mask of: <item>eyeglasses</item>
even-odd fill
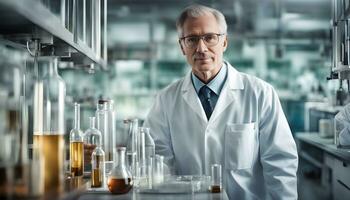
[[[186,47],[189,48],[195,48],[198,44],[201,38],[207,47],[211,47],[217,45],[219,41],[220,37],[221,36],[226,35],[222,33],[222,34],[213,33],[209,33],[199,36],[188,36],[180,38],[180,40],[183,40]]]

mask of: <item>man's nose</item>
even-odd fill
[[[203,40],[204,39],[199,39],[196,50],[196,52],[206,52],[208,49],[206,45]]]

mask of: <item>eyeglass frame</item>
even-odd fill
[[[196,47],[197,46],[198,46],[199,41],[202,40],[203,40],[204,44],[208,47],[212,47],[218,44],[220,40],[220,36],[223,36],[227,34],[225,33],[208,33],[201,35],[197,36],[195,35],[191,35],[179,38],[179,42],[184,41],[184,46],[191,49]],[[214,35],[218,36],[218,39],[217,43],[212,45],[208,45],[204,39],[205,35],[206,36],[208,35]],[[199,39],[196,45],[195,45],[191,47],[190,47],[187,45],[186,44],[185,39],[191,37],[195,37],[199,38]]]

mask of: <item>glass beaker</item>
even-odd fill
[[[153,176],[152,180],[153,188],[163,183],[164,181],[164,156],[159,155],[155,155],[153,165]]]
[[[34,124],[33,149],[38,149],[39,152],[44,161],[44,178],[45,192],[51,191],[55,192],[62,191],[63,187],[64,167],[64,135],[65,131],[64,122],[64,117],[65,97],[66,91],[65,84],[61,77],[58,75],[57,70],[58,61],[57,57],[45,57],[45,60],[37,66],[41,68],[48,67],[49,69],[46,75],[42,79],[39,76],[34,86],[34,103],[33,110],[34,118],[33,116]]]
[[[83,135],[82,131],[80,129],[80,104],[76,103],[74,104],[75,110],[74,127],[70,132],[70,170],[71,176],[82,176],[83,174],[84,164],[84,160]]]
[[[116,149],[116,153],[118,161],[116,165],[112,170],[108,178],[108,183],[107,181],[109,191],[114,194],[121,194],[129,192],[133,185],[133,182],[132,177],[125,164],[125,154],[126,148],[124,147],[117,147]]]
[[[99,145],[101,146],[100,148],[102,149],[102,141],[101,143],[102,137],[101,132],[97,129],[95,127],[95,117],[89,117],[90,123],[90,125],[89,129],[86,130],[84,134],[84,171],[91,171],[91,159],[92,153],[98,144]]]

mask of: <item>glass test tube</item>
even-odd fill
[[[211,172],[212,180],[211,187],[210,189],[212,193],[220,193],[222,189],[222,168],[220,164],[214,164],[212,165],[211,166]]]

